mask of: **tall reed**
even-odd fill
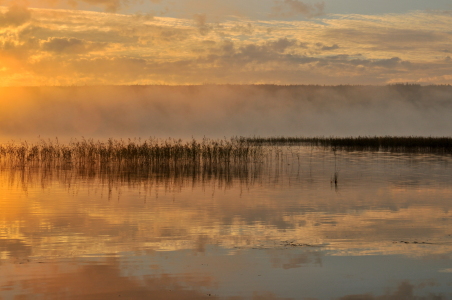
[[[24,165],[50,163],[105,164],[109,163],[142,164],[165,164],[178,163],[203,164],[244,163],[262,160],[262,146],[251,143],[244,139],[237,138],[214,140],[205,138],[199,142],[195,140],[184,142],[182,140],[170,139],[163,140],[150,138],[146,140],[139,139],[135,140],[109,139],[105,142],[90,139],[72,140],[67,144],[61,144],[56,140],[42,140],[34,145],[24,142],[18,144],[11,142],[0,146],[0,160],[7,161]]]
[[[255,145],[243,139],[236,138],[217,140],[209,139],[185,141],[173,139],[160,140],[151,138],[146,140],[136,139],[109,139],[105,141],[95,141],[91,139],[71,140],[68,144],[61,143],[57,140],[43,140],[34,144],[26,142],[17,143],[11,142],[0,145],[0,171],[7,171],[14,178],[22,180],[25,186],[27,180],[38,176],[42,177],[42,183],[53,178],[65,179],[63,181],[76,182],[76,178],[81,178],[85,180],[100,180],[110,186],[122,183],[133,184],[141,182],[147,184],[162,183],[169,187],[179,187],[189,182],[194,183],[212,182],[212,180],[220,184],[228,185],[237,180],[242,183],[247,184],[259,178],[266,158],[264,146]]]

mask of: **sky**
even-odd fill
[[[332,0],[318,1],[284,0],[250,0],[244,1],[194,0],[0,0],[0,86],[140,85],[147,84],[182,85],[197,84],[322,84],[331,85],[346,84],[381,85],[404,82],[424,84],[452,84],[452,2],[448,0]]]

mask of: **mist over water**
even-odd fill
[[[0,117],[0,135],[2,140],[14,139],[59,138],[106,138],[151,137],[200,138],[204,136],[215,138],[234,136],[269,136],[273,135],[320,136],[394,135],[449,136],[452,128],[450,113],[452,106],[452,86],[409,86],[404,85],[388,86],[284,86],[262,85],[205,85],[201,86],[116,86],[94,87],[51,87],[1,88]]]

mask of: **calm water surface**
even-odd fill
[[[417,154],[331,151],[305,147],[294,146],[273,148],[264,161],[241,166],[164,172],[125,168],[99,168],[95,166],[10,166],[3,163],[0,173],[0,299],[334,299],[452,299],[452,157],[432,154]],[[333,183],[336,172],[339,181]]]

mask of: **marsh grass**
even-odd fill
[[[164,140],[151,138],[146,140],[136,139],[109,139],[105,141],[95,141],[91,139],[71,140],[68,144],[61,143],[57,140],[43,140],[34,144],[26,142],[0,144],[0,162],[16,165],[29,166],[43,164],[61,165],[66,164],[77,164],[81,166],[117,164],[124,165],[166,166],[179,165],[220,166],[224,164],[245,164],[253,162],[263,162],[267,152],[280,153],[278,146],[292,146],[297,145],[329,148],[334,152],[338,150],[404,151],[417,152],[452,152],[452,137],[418,137],[412,136],[406,137],[388,136],[380,137],[373,137],[237,137],[217,140],[209,139],[185,141],[174,139],[168,139]]]
[[[68,143],[61,143],[57,140],[43,140],[34,144],[26,142],[15,143],[11,142],[0,145],[0,171],[13,179],[9,182],[21,182],[23,186],[38,184],[45,186],[53,182],[58,181],[72,186],[81,179],[85,182],[97,182],[109,187],[129,185],[164,186],[171,190],[176,190],[190,185],[209,184],[225,187],[238,183],[245,187],[268,180],[277,184],[281,179],[298,180],[303,172],[301,165],[306,164],[310,178],[313,171],[312,162],[314,149],[331,153],[334,165],[330,179],[331,183],[337,186],[342,178],[337,162],[337,151],[384,151],[429,153],[439,153],[450,154],[452,150],[452,138],[414,137],[370,137],[330,138],[278,137],[261,138],[257,137],[237,137],[218,140],[209,139],[185,141],[173,139],[126,139],[111,139],[104,141],[95,141],[91,139],[72,140]]]
[[[452,137],[427,137],[409,136],[405,137],[401,136],[385,136],[363,137],[359,136],[357,137],[261,137],[243,138],[248,142],[255,145],[306,145],[318,147],[329,148],[334,151],[337,150],[360,151],[377,151],[400,152],[431,153],[452,153]]]
[[[135,139],[121,140],[109,139],[105,142],[90,139],[72,140],[67,144],[62,144],[57,140],[42,140],[34,145],[27,142],[17,143],[11,142],[0,146],[0,159],[20,165],[47,164],[60,164],[69,163],[86,165],[93,164],[105,164],[112,163],[142,165],[199,164],[203,165],[210,164],[244,163],[255,162],[262,159],[262,146],[251,143],[245,139],[235,138],[219,140],[204,139],[199,142],[195,140],[185,142],[181,140],[171,139],[162,140],[152,138],[147,140]]]

